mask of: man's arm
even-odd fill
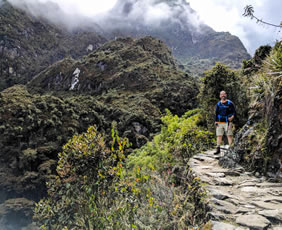
[[[231,121],[235,118],[236,114],[236,110],[233,102],[231,102],[230,105],[230,112],[228,120]]]
[[[217,120],[219,112],[219,107],[217,103],[216,107],[215,118],[215,122],[216,124]]]

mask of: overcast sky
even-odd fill
[[[257,24],[255,20],[243,17],[244,7],[248,4],[254,5],[255,15],[264,20],[278,25],[282,20],[282,0],[187,0],[193,9],[197,11],[201,19],[207,24],[217,31],[227,31],[239,37],[242,41],[249,52],[249,53],[253,54],[256,48],[262,45],[268,44],[273,45],[276,40],[282,40],[282,31],[277,29],[262,25]],[[21,3],[24,2],[57,2],[67,14],[81,15],[93,18],[98,15],[110,10],[118,0],[23,0],[10,0],[8,1]],[[160,9],[156,9],[152,8],[156,15],[161,14]],[[153,0],[146,0],[147,3]]]
[[[273,45],[274,41],[282,39],[282,30],[277,29],[262,25],[257,24],[254,19],[246,18],[242,16],[245,5],[253,5],[255,11],[255,15],[259,18],[271,23],[279,25],[282,20],[282,0],[189,0],[191,7],[197,11],[203,21],[217,31],[228,31],[240,38],[250,53],[253,54],[256,48],[262,45],[268,44]]]

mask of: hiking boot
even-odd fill
[[[215,153],[213,154],[216,155],[220,154],[220,146],[218,146]]]

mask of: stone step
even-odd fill
[[[208,216],[212,221],[212,229],[215,230],[249,230],[282,230],[282,183],[277,183],[269,181],[265,177],[257,178],[250,172],[245,172],[243,168],[239,165],[232,169],[226,169],[221,167],[218,163],[217,157],[213,155],[213,151],[208,151],[208,152],[195,156],[190,160],[190,164],[193,174],[199,177],[205,184],[209,199],[207,201],[209,205],[210,209]]]

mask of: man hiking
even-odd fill
[[[232,144],[233,135],[232,128],[232,122],[236,114],[235,107],[232,101],[231,101],[227,99],[227,95],[225,91],[221,91],[220,94],[220,98],[221,100],[217,103],[215,117],[216,132],[217,138],[217,148],[215,153],[216,155],[220,153],[220,147],[224,133],[227,135],[229,146]]]

